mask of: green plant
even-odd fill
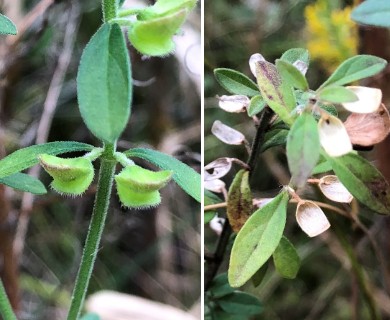
[[[267,264],[272,256],[276,271],[284,278],[295,279],[300,267],[300,258],[293,245],[284,235],[287,218],[287,210],[289,202],[296,203],[296,220],[301,229],[310,237],[315,237],[330,228],[330,222],[321,207],[329,208],[348,217],[361,225],[356,214],[318,200],[303,199],[304,190],[309,184],[316,185],[327,199],[341,203],[350,203],[354,198],[375,213],[390,215],[390,186],[377,169],[368,161],[353,151],[353,146],[371,146],[386,138],[390,129],[390,119],[388,111],[382,103],[382,92],[378,89],[346,85],[374,75],[382,71],[388,63],[384,60],[371,55],[358,55],[344,61],[317,90],[311,90],[305,76],[310,63],[308,50],[297,48],[288,50],[274,64],[265,60],[261,54],[253,54],[248,63],[257,83],[238,71],[224,68],[213,70],[217,81],[231,95],[218,97],[220,108],[231,113],[247,113],[253,120],[257,131],[251,147],[247,147],[249,156],[246,162],[233,158],[220,158],[205,166],[205,188],[216,193],[223,193],[226,202],[218,201],[215,195],[205,194],[206,207],[207,221],[211,220],[217,208],[226,208],[227,220],[223,227],[215,254],[207,257],[208,265],[205,290],[212,290],[214,280],[229,242],[233,230],[235,234],[228,271],[228,280],[231,287],[241,287],[251,279],[257,286]],[[292,179],[272,198],[253,198],[251,190],[251,180],[261,152],[276,146],[284,146]],[[218,139],[230,145],[248,145],[247,139],[242,133],[216,120],[211,130]],[[360,287],[365,294],[372,319],[378,319],[378,312],[367,289],[360,267],[357,267]],[[230,171],[234,163],[239,165],[240,169],[227,191],[221,178]],[[344,123],[338,116],[338,111],[341,107],[351,113]],[[214,303],[216,298],[210,293],[207,297]],[[340,242],[347,248],[344,237]],[[209,312],[222,312],[218,308]],[[313,176],[326,174],[320,178]],[[340,237],[336,227],[335,233]]]
[[[366,25],[370,25],[389,28],[390,26],[389,15],[390,17],[390,5],[388,1],[376,0],[366,0],[353,10],[351,14],[351,18],[355,21],[362,24]]]
[[[150,55],[167,55],[175,48],[171,38],[178,30],[189,12],[195,5],[197,1],[174,1],[158,0],[154,6],[138,9],[132,13],[120,11],[121,2],[117,0],[102,0],[104,22],[84,49],[78,70],[77,85],[79,108],[84,122],[92,134],[101,141],[102,146],[98,147],[78,142],[53,142],[32,146],[19,150],[0,160],[0,178],[2,183],[16,189],[37,194],[43,194],[47,191],[40,181],[20,172],[39,163],[54,178],[50,186],[59,193],[75,196],[83,194],[92,182],[94,175],[93,161],[99,159],[100,164],[95,201],[89,229],[67,319],[78,319],[84,301],[107,215],[112,186],[115,180],[119,197],[124,206],[134,208],[147,208],[159,205],[161,200],[159,190],[168,183],[171,178],[190,195],[196,200],[200,202],[200,176],[192,169],[175,158],[150,149],[136,148],[121,152],[116,151],[116,142],[127,125],[131,112],[132,87],[131,65],[125,39],[120,27],[119,23],[133,30],[139,21],[159,21],[158,28],[169,30],[161,44],[160,38],[153,34],[156,30],[138,28],[137,39],[130,38],[130,42],[142,53]],[[0,310],[5,319],[15,319],[3,289],[0,293]],[[130,158],[141,158],[164,170],[157,172],[152,172],[137,166]],[[9,20],[1,16],[0,32],[10,34],[16,33]],[[87,153],[77,158],[62,158],[57,155],[77,151]],[[180,12],[182,18],[172,26],[172,21],[165,17]],[[137,14],[137,21],[133,22],[124,18],[131,14]],[[114,175],[118,163],[124,168],[121,173]],[[145,52],[141,47],[152,48]]]

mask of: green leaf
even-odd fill
[[[290,113],[296,106],[295,98],[292,89],[282,78],[277,70],[276,66],[266,61],[259,61],[256,65],[257,82],[261,93],[264,99],[273,111],[286,123],[290,125],[292,124],[293,120]]]
[[[320,87],[320,89],[332,84],[340,86],[372,76],[378,73],[384,69],[387,64],[386,60],[375,56],[369,55],[358,55],[348,59],[342,63],[324,83]]]
[[[217,300],[216,303],[226,312],[230,314],[238,314],[241,316],[252,315],[256,315],[262,313],[263,309],[258,298],[254,296],[244,292],[237,291],[232,293]]]
[[[254,116],[262,111],[266,105],[266,103],[262,97],[261,95],[257,95],[253,97],[252,97],[250,101],[250,103],[247,109],[248,116],[252,117],[253,116]]]
[[[45,187],[42,183],[42,182],[35,178],[23,173],[15,173],[11,175],[6,177],[0,178],[0,183],[21,191],[28,192],[38,195],[46,194],[47,192],[46,188]]]
[[[366,0],[357,7],[352,11],[351,18],[355,21],[361,24],[371,25],[381,27],[385,27],[390,28],[390,18],[389,20],[390,12],[390,2],[381,0]]]
[[[175,48],[175,44],[172,39],[186,19],[188,11],[184,9],[173,13],[152,19],[136,21],[128,31],[128,37],[133,46],[142,54],[150,56],[166,56],[173,52]]]
[[[181,188],[192,197],[199,202],[201,202],[201,178],[199,174],[194,170],[185,164],[171,156],[154,150],[141,148],[134,148],[136,149],[131,149],[125,152],[126,156],[130,157],[134,157],[141,158],[150,162],[164,170],[172,170],[174,173],[172,177]]]
[[[87,144],[76,142],[64,141],[66,142],[53,142],[37,145],[30,146],[16,151],[4,158],[0,160],[0,178],[8,176],[38,164],[38,155],[46,153],[47,154],[54,155],[71,152],[80,151],[91,151],[93,148],[93,146]]]
[[[255,82],[254,82],[249,78],[245,75],[237,71],[231,69],[223,68],[219,68],[214,70],[214,74],[216,79],[221,86],[230,93],[240,95],[245,95],[250,97],[254,96],[259,95],[259,90]]]
[[[268,131],[265,135],[264,142],[261,147],[259,151],[263,152],[270,148],[277,146],[284,145],[286,144],[287,136],[289,132],[289,130],[283,129],[273,129],[275,130]]]
[[[341,103],[350,102],[354,102],[358,100],[358,98],[356,94],[350,90],[346,88],[341,86],[331,85],[319,90],[317,96],[319,100],[338,104]]]
[[[276,60],[276,66],[280,74],[284,80],[285,81],[292,87],[294,87],[298,89],[304,90],[304,91],[309,89],[309,86],[305,77],[298,69],[288,62],[281,60],[277,59],[279,60]]]
[[[329,161],[325,160],[327,159],[321,155],[320,158],[320,159],[315,167],[312,171],[312,175],[319,174],[331,171],[332,170],[332,166]]]
[[[288,163],[291,174],[292,175],[291,182],[294,186],[301,187],[305,185],[307,179],[311,174],[318,161],[320,154],[320,144],[317,123],[314,118],[310,113],[304,112],[294,123],[287,137],[287,142],[286,146]]]
[[[299,60],[302,61],[308,65],[309,65],[310,59],[309,52],[307,49],[299,48],[293,48],[288,50],[284,53],[283,54],[280,59],[289,63],[292,64],[297,61]]]
[[[237,287],[241,286],[249,280],[265,262],[269,259],[279,243],[285,229],[287,205],[289,198],[288,192],[283,191],[269,203],[252,214],[241,230],[238,234],[233,245],[230,260],[228,275],[229,282],[232,287]]]
[[[335,158],[328,157],[328,161],[330,162],[335,173],[341,182],[356,199],[369,208],[376,212],[388,215],[390,214],[390,186],[379,171],[365,159],[358,155],[350,152],[349,154]]]
[[[215,277],[212,281],[210,287],[210,291],[214,299],[215,298],[220,298],[224,296],[228,295],[234,292],[236,290],[230,286],[228,281],[227,274],[228,273],[222,273]]]
[[[281,276],[288,279],[294,279],[299,271],[300,265],[300,258],[297,253],[295,248],[291,242],[287,238],[283,236],[278,246],[273,254],[273,259],[276,269]]]
[[[9,18],[4,15],[0,14],[0,34],[11,35],[16,35],[17,33],[17,29],[15,25]]]
[[[77,77],[77,87],[79,106],[82,118],[90,131],[99,139],[113,144],[119,137],[127,124],[130,113],[130,109],[132,90],[130,63],[127,49],[124,37],[120,28],[117,24],[106,24],[101,27],[91,39],[84,50],[82,55]]]

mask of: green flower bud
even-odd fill
[[[136,21],[130,29],[128,33],[129,39],[132,44],[140,53],[151,56],[165,56],[171,53],[174,49],[175,45],[172,39],[173,35],[176,34],[180,27],[184,22],[188,13],[186,9],[181,10],[168,15],[166,15],[148,20]]]
[[[86,191],[89,186],[92,182],[94,175],[94,169],[90,160],[86,158],[61,158],[43,153],[39,158],[40,163],[47,173],[52,176],[53,180],[51,186],[54,190],[61,194],[79,195]]]
[[[161,198],[158,190],[165,186],[171,179],[173,172],[168,170],[155,172],[140,167],[135,165],[132,165],[124,168],[120,173],[115,176],[115,178],[118,194],[121,201],[125,206],[133,208],[143,208],[154,207],[160,204]]]

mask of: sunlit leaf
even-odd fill
[[[390,213],[390,187],[388,183],[377,169],[365,159],[358,155],[353,153],[348,154],[340,157],[334,158],[329,157],[328,160],[330,162],[335,173],[341,182],[356,199],[369,208],[378,213],[389,215]]]
[[[214,74],[216,79],[221,86],[230,93],[238,95],[243,95],[251,97],[259,94],[259,90],[255,82],[254,82],[245,75],[235,70],[224,68],[219,68],[214,70]]]
[[[265,262],[269,259],[279,243],[282,236],[286,221],[286,213],[289,196],[287,192],[283,191],[269,203],[252,214],[238,234],[236,238],[232,249],[228,274],[229,282],[232,287],[237,287],[241,286],[249,280]]]
[[[343,85],[359,80],[372,76],[378,73],[384,69],[387,64],[386,60],[381,58],[370,55],[356,55],[344,61],[333,73],[321,86],[320,88],[331,85]]]
[[[339,104],[337,103],[353,102],[357,101],[358,97],[353,91],[341,86],[331,85],[333,86],[329,86],[322,89],[318,92],[318,99],[322,101]]]
[[[307,81],[304,75],[293,65],[283,60],[276,60],[276,66],[279,72],[282,77],[289,85],[298,89],[305,90],[309,88]]]
[[[252,117],[253,116],[254,116],[262,111],[266,105],[266,103],[262,97],[261,95],[257,95],[253,97],[252,97],[250,101],[249,107],[247,109],[248,116]]]
[[[53,142],[37,145],[30,146],[16,151],[4,158],[0,160],[0,178],[8,176],[26,169],[35,165],[39,163],[38,156],[45,153],[47,154],[54,155],[78,151],[91,151],[93,148],[93,146],[87,144],[76,142],[67,141],[63,142],[62,141],[58,142]]]
[[[390,2],[382,0],[367,0],[363,2],[352,11],[351,18],[355,21],[361,24],[376,26],[381,27],[385,27],[390,28],[390,18],[389,20],[390,12]]]
[[[282,78],[277,70],[276,66],[266,61],[261,62],[256,62],[256,68],[257,82],[261,93],[264,99],[272,110],[287,124],[291,125],[293,121],[290,113],[296,106],[295,98],[292,89]]]
[[[192,197],[199,202],[201,202],[201,176],[194,170],[190,167],[173,157],[155,150],[140,148],[135,148],[129,150],[125,152],[126,156],[131,157],[135,157],[144,159],[160,168],[164,170],[172,170],[174,173],[172,179],[188,194]]]
[[[83,119],[89,130],[100,140],[112,143],[117,140],[127,124],[130,113],[130,108],[132,92],[130,62],[124,37],[120,28],[117,24],[110,24],[106,23],[98,30],[84,49],[81,59],[77,77],[77,89],[80,112]]]
[[[290,171],[292,175],[291,182],[293,186],[301,187],[305,185],[307,179],[311,174],[318,161],[320,154],[320,145],[317,124],[314,118],[310,113],[304,112],[294,123],[287,137],[287,142],[286,146],[288,163]]]

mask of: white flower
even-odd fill
[[[358,98],[358,100],[354,102],[342,103],[343,107],[347,110],[351,112],[358,113],[371,113],[376,111],[380,107],[382,99],[382,92],[380,89],[358,86],[349,86],[345,87],[355,93]]]
[[[228,96],[224,95],[220,97],[218,97],[219,101],[219,107],[227,112],[234,113],[246,112],[246,110],[250,103],[250,99],[246,96],[242,95],[234,95]]]

